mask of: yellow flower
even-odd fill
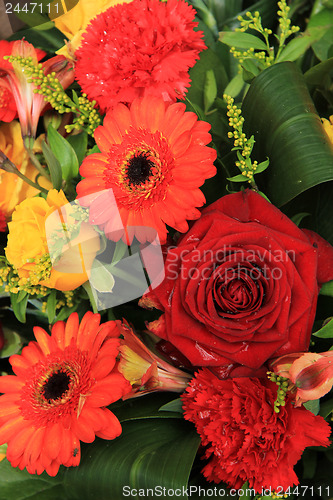
[[[58,17],[54,20],[55,26],[70,40],[62,48],[57,51],[57,54],[63,55],[70,59],[74,59],[74,53],[80,45],[82,35],[90,21],[99,14],[109,8],[118,4],[127,2],[128,3],[132,0],[79,0],[75,7],[71,9],[66,13]]]
[[[31,180],[35,181],[38,171],[28,159],[28,155],[24,147],[21,132],[21,128],[18,121],[13,121],[9,123],[5,123],[0,126],[0,149],[15,165],[23,174]],[[16,205],[25,199],[34,196],[40,192],[38,190],[30,186],[25,182],[14,174],[0,170],[0,209],[6,216],[10,216]],[[51,183],[44,178],[39,179],[40,185],[47,189],[52,187]]]
[[[50,215],[68,202],[63,192],[53,189],[48,192],[47,199],[37,197],[26,199],[17,206],[12,216],[12,220],[8,225],[9,232],[7,246],[5,250],[7,259],[17,271],[23,287],[33,285],[41,285],[63,291],[73,290],[88,280],[88,273],[91,268],[93,261],[100,246],[98,233],[87,223],[82,223],[78,235],[67,244],[61,245],[60,258],[54,268],[51,264],[47,236],[50,232],[46,233],[46,220]],[[59,238],[63,237],[60,225],[52,221],[51,234],[60,234]]]
[[[329,118],[329,120],[322,118],[322,122],[325,130],[328,136],[330,141],[332,144],[333,146],[333,116],[332,114]]]

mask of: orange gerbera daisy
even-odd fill
[[[206,146],[212,139],[209,133],[210,125],[203,121],[199,121],[194,113],[185,111],[184,103],[166,104],[162,98],[154,97],[145,97],[141,99],[135,99],[129,108],[120,103],[106,115],[103,125],[98,127],[95,132],[95,139],[101,152],[87,156],[80,168],[80,174],[86,178],[78,184],[77,191],[79,198],[103,190],[110,190],[110,200],[105,200],[105,192],[99,196],[88,197],[90,206],[90,222],[99,225],[108,235],[116,230],[115,224],[117,219],[111,198],[113,192],[122,222],[125,227],[132,226],[138,227],[147,226],[154,228],[158,233],[161,243],[165,243],[167,234],[166,224],[181,232],[188,231],[187,219],[199,219],[200,211],[196,209],[205,203],[205,197],[199,188],[205,180],[217,174],[213,163],[216,158],[216,150]],[[138,231],[134,234],[141,241],[148,239]]]
[[[68,466],[77,466],[80,461],[80,441],[91,443],[96,436],[106,439],[113,439],[121,434],[121,425],[113,413],[105,407],[120,398],[131,390],[131,386],[117,370],[116,361],[120,341],[117,321],[111,321],[100,325],[100,315],[87,312],[79,325],[78,315],[74,312],[69,318],[66,324],[58,321],[54,326],[50,337],[41,327],[35,327],[34,331],[37,342],[33,341],[22,350],[22,354],[11,356],[10,360],[15,375],[11,375],[0,377],[0,392],[5,393],[0,398],[0,443],[8,443],[7,458],[14,467],[26,468],[28,472],[40,474],[45,470],[51,476],[56,475],[61,464]]]

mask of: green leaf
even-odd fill
[[[180,398],[177,398],[164,405],[159,408],[159,411],[168,411],[177,412],[183,414],[182,401]]]
[[[4,336],[4,346],[0,352],[0,358],[6,358],[10,356],[19,352],[22,347],[22,341],[20,335],[14,331],[4,326],[2,326],[2,328]]]
[[[333,411],[333,398],[330,399],[320,404],[320,408],[319,415],[321,415],[323,418],[327,418]]]
[[[224,92],[227,95],[234,98],[238,96],[242,90],[244,86],[244,82],[243,75],[239,73],[234,77],[232,79],[226,87]]]
[[[47,130],[47,135],[49,144],[52,151],[54,155],[58,160],[61,166],[62,178],[67,181],[73,178],[78,174],[79,164],[77,156],[73,148],[69,142],[63,137],[59,133],[53,126],[52,123],[50,123]]]
[[[115,280],[113,276],[109,270],[100,262],[94,262],[90,271],[90,275],[89,280],[90,284],[93,288],[99,292],[104,293],[111,293],[113,289],[115,284]]]
[[[303,219],[311,214],[306,212],[302,212],[297,214],[292,217],[291,218],[292,221],[299,227],[300,224]]]
[[[226,45],[240,49],[248,49],[252,48],[254,49],[267,51],[267,47],[265,43],[260,39],[256,36],[247,33],[239,32],[222,31],[219,35],[219,41],[226,44]]]
[[[112,500],[123,500],[127,491],[126,486],[130,489],[166,488],[176,490],[186,487],[191,469],[200,441],[192,425],[181,419],[155,419],[151,419],[122,423],[123,431],[120,437],[111,442],[98,440],[83,449],[80,467],[73,468],[66,471],[64,484],[66,492],[70,492],[70,500],[86,500],[109,499],[112,491]],[[180,498],[187,498],[181,494]]]
[[[311,411],[314,415],[318,415],[320,406],[319,399],[315,399],[317,400],[311,400],[304,403],[303,405],[307,410]]]
[[[267,159],[267,160],[260,163],[258,165],[255,171],[255,174],[257,174],[261,173],[267,169],[269,165],[269,159]]]
[[[212,70],[207,70],[206,74],[206,78],[204,88],[204,109],[205,113],[207,113],[211,107],[214,102],[217,95],[217,88],[216,81],[214,73],[215,72],[211,69]]]
[[[276,61],[277,62],[290,61],[294,61],[304,54],[305,52],[312,44],[314,42],[323,36],[323,32],[322,29],[315,28],[310,32],[306,32],[290,41],[287,45],[282,51]]]
[[[28,294],[25,295],[23,299],[19,300],[18,294],[10,293],[10,296],[12,309],[16,317],[21,323],[25,323],[26,321],[26,310],[28,302],[29,296]]]
[[[315,86],[324,87],[326,82],[329,86],[331,79],[330,74],[333,70],[333,57],[330,58],[310,68],[304,75],[305,80],[308,86]]]
[[[58,190],[61,188],[62,182],[62,173],[61,166],[59,162],[55,156],[50,148],[45,141],[42,141],[42,150],[47,164],[50,172],[51,180],[53,187]]]
[[[88,297],[92,308],[94,313],[98,313],[98,311],[95,298],[93,293],[92,288],[89,281],[88,281],[82,285],[82,286],[87,294]]]
[[[156,418],[183,418],[182,414],[178,411],[174,410],[168,410],[160,411],[162,407],[166,407],[169,403],[173,403],[175,400],[175,394],[168,392],[157,392],[134,398],[123,401],[119,401],[109,406],[109,409],[116,415],[120,422],[123,422],[136,420]]]
[[[320,294],[323,295],[329,296],[333,297],[333,280],[330,280],[332,281],[323,284],[320,290]]]
[[[241,174],[234,176],[226,179],[233,182],[246,182],[248,180],[246,176],[244,176]]]
[[[311,335],[321,338],[333,338],[333,318],[319,330]]]
[[[302,74],[296,65],[291,62],[281,62],[263,71],[252,83],[243,102],[242,111],[245,120],[244,130],[247,135],[254,134],[256,143],[252,154],[258,160],[270,157],[270,166],[265,177],[266,181],[265,192],[275,205],[280,206],[292,199],[304,191],[318,184],[333,180],[333,150],[312,102]]]
[[[84,131],[74,135],[69,135],[66,139],[70,144],[74,150],[76,154],[78,161],[79,165],[81,164],[83,160],[86,155],[88,142],[88,134]]]
[[[57,293],[55,289],[53,289],[49,294],[47,300],[47,309],[48,319],[49,323],[52,323],[55,317],[56,313],[57,297]]]
[[[65,492],[62,483],[62,471],[60,471],[56,477],[51,477],[44,473],[40,476],[30,474],[25,470],[22,471],[17,468],[13,468],[5,458],[0,464],[0,500],[58,500],[62,498],[66,498]]]

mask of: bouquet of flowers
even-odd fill
[[[6,13],[21,20],[22,28],[0,43],[0,358],[0,500],[113,499],[151,497],[264,499],[275,498],[333,499],[331,428],[333,371],[333,203],[333,3],[329,0],[109,0],[49,1],[6,5]]]

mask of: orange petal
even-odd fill
[[[122,428],[120,423],[116,416],[109,410],[105,408],[104,413],[104,419],[106,416],[107,420],[107,424],[104,428],[97,432],[96,433],[97,436],[104,439],[108,439],[109,440],[114,439],[120,435],[122,431]]]
[[[65,342],[64,344],[65,338],[65,323],[62,321],[57,321],[52,328],[51,333],[51,335],[57,347],[63,350],[65,347]]]
[[[45,452],[49,458],[53,460],[57,458],[62,446],[62,441],[63,429],[61,423],[55,423],[50,427],[46,429],[45,434],[43,447]]]
[[[51,353],[55,346],[54,345],[51,338],[46,332],[45,330],[40,327],[36,326],[38,327],[34,327],[34,334],[38,344],[44,355],[47,355]]]
[[[77,313],[72,313],[69,317],[66,323],[65,329],[64,346],[66,347],[70,345],[72,338],[76,339],[79,327],[79,318]]]
[[[25,383],[22,379],[16,376],[12,375],[8,375],[4,376],[0,376],[0,392],[3,393],[13,393],[18,392],[24,387]]]

